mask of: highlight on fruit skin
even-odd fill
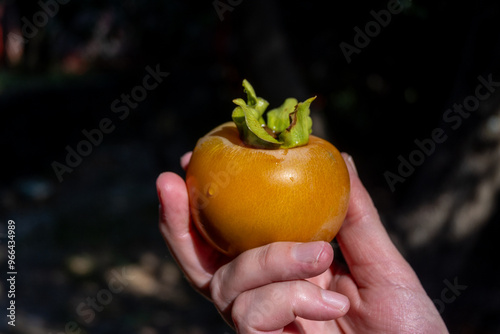
[[[344,222],[349,200],[350,184],[347,168],[339,151],[330,143],[311,134],[312,123],[309,116],[309,108],[314,97],[300,103],[290,97],[279,107],[263,114],[268,106],[268,102],[257,96],[251,85],[244,79],[243,86],[247,95],[247,102],[240,99],[233,100],[236,105],[232,115],[233,121],[220,125],[198,140],[186,172],[186,179],[193,222],[202,235],[210,244],[221,252],[232,257],[246,250],[279,241],[307,242],[320,240],[331,242]]]

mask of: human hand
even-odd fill
[[[397,250],[384,228],[369,195],[359,179],[351,157],[343,153],[349,170],[351,181],[351,197],[345,222],[337,236],[338,243],[344,255],[348,269],[333,263],[333,250],[327,242],[298,243],[288,242],[278,242],[245,252],[234,259],[227,258],[207,244],[190,220],[188,196],[184,180],[177,175],[169,172],[161,174],[156,182],[160,201],[160,229],[171,252],[193,287],[213,302],[226,321],[237,329],[238,333],[446,333],[446,327],[437,310],[421,285],[413,270]],[[188,165],[190,154],[186,154],[180,161],[184,168]]]

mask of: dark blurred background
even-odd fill
[[[452,333],[500,333],[500,287],[496,243],[499,235],[500,143],[500,3],[496,1],[368,1],[342,2],[262,0],[179,1],[48,0],[30,1],[0,1],[0,142],[2,147],[0,197],[1,318],[0,331],[15,333],[231,333],[210,303],[192,291],[173,261],[158,231],[155,178],[166,169],[182,174],[178,160],[207,131],[230,118],[233,98],[244,97],[240,83],[244,77],[275,107],[291,95],[301,100],[317,94],[312,110],[314,133],[333,142],[340,149],[353,155],[360,174],[397,246],[415,269]],[[16,327],[7,325],[7,220],[16,221]],[[432,140],[435,129],[442,134],[439,143]],[[427,153],[414,142],[428,142]],[[463,113],[447,111],[466,104]],[[144,78],[149,74],[149,89],[144,89]],[[390,14],[393,6],[403,11]]]

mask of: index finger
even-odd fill
[[[207,295],[208,291],[208,285],[214,272],[223,262],[222,255],[206,243],[191,222],[190,217],[187,189],[184,180],[176,174],[169,172],[161,174],[158,178],[156,183],[160,205],[160,212],[159,223],[162,234],[172,254],[190,282],[202,293]]]

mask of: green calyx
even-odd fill
[[[266,115],[267,123],[264,118],[265,111],[269,104],[265,99],[256,96],[254,89],[246,79],[242,83],[247,96],[247,102],[240,98],[232,100],[237,106],[233,111],[232,118],[238,129],[241,138],[246,145],[256,148],[269,149],[290,148],[307,145],[309,139],[309,135],[312,131],[312,121],[310,116],[310,105],[316,97],[309,98],[305,101],[300,103],[294,98],[289,98],[279,107],[268,111]]]

